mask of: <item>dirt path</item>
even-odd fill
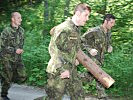
[[[11,88],[10,87],[8,97],[12,100],[35,100],[33,99],[38,100],[44,100],[41,98],[46,96],[46,93],[44,89],[37,88],[30,86],[21,85],[13,84]],[[89,97],[84,100],[99,100],[97,98],[93,97]],[[70,100],[70,97],[65,95],[63,99],[64,100]]]

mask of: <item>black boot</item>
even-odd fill
[[[11,100],[6,96],[2,96],[2,100]]]

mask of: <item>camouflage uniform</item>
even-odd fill
[[[90,57],[100,66],[102,66],[104,59],[104,54],[107,50],[110,45],[111,41],[111,32],[109,32],[105,33],[103,28],[102,26],[98,26],[98,27],[93,28],[87,31],[82,37],[83,50],[84,48],[87,52],[87,53],[89,56]],[[96,83],[96,87],[98,92],[98,97],[100,98],[108,96],[106,95],[104,87],[97,81]],[[95,56],[90,55],[88,52],[88,51],[92,49],[96,49],[98,52],[99,53]],[[91,79],[88,80],[94,80],[94,78],[89,72],[89,78],[91,75]]]
[[[11,82],[22,82],[26,80],[26,76],[24,64],[22,63],[21,54],[16,54],[16,49],[20,48],[21,49],[23,48],[24,40],[24,36],[23,38],[24,31],[22,27],[19,27],[17,30],[15,27],[9,26],[11,27],[6,27],[1,34],[0,39],[0,61],[1,65],[0,69],[1,83],[2,87],[1,92],[1,96],[7,96],[9,88],[10,88]]]
[[[66,21],[55,27],[53,31],[54,33],[51,38],[51,40],[49,46],[49,51],[51,58],[49,62],[47,67],[48,77],[48,81],[46,91],[50,100],[62,100],[64,93],[68,93],[66,94],[70,95],[71,100],[82,100],[84,95],[82,88],[82,85],[77,74],[77,69],[75,65],[76,55],[76,54],[79,49],[81,41],[80,38],[79,34],[80,32],[78,27],[74,25],[74,24],[71,19],[66,20]],[[69,70],[70,72],[70,78],[61,79],[60,76],[61,73],[65,71],[65,70]]]

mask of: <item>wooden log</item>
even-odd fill
[[[89,57],[81,50],[79,50],[77,54],[77,58],[80,63],[89,70],[91,74],[93,74],[96,79],[107,88],[109,88],[115,81],[113,78],[112,79],[110,75],[109,75],[100,68],[102,67],[100,67]]]

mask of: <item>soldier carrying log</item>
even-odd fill
[[[104,55],[106,51],[108,52],[112,52],[112,48],[113,49],[111,45],[111,30],[110,32],[111,28],[115,25],[115,17],[111,14],[106,14],[104,17],[103,24],[94,28],[89,29],[84,35],[83,33],[82,40],[82,44],[83,48],[89,53],[87,53],[90,58],[94,60],[97,65],[102,66],[104,59]],[[97,81],[96,83],[96,87],[98,94],[98,98],[101,99],[107,99],[107,94],[106,96],[105,90],[102,84]],[[93,77],[91,73],[87,74],[92,77]]]
[[[51,32],[51,40],[49,46],[49,51],[51,58],[49,62],[47,67],[48,77],[48,81],[46,89],[48,96],[46,99],[51,100],[62,100],[64,93],[68,93],[69,94],[71,99],[74,100],[84,100],[84,93],[82,88],[82,84],[77,74],[77,67],[75,66],[76,56],[77,53],[80,47],[81,42],[80,39],[80,33],[79,26],[84,26],[84,25],[88,19],[89,15],[90,15],[91,9],[87,4],[81,3],[77,5],[75,9],[74,14],[71,19],[67,19],[67,20],[59,25],[58,25],[51,30],[52,34]]]

